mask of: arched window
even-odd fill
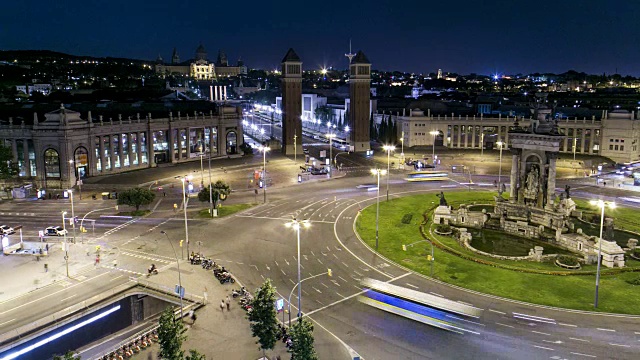
[[[87,175],[88,167],[88,152],[86,148],[81,146],[75,150],[74,157],[74,161],[73,165],[75,168],[76,177],[80,179],[85,178],[88,174]]]
[[[45,170],[45,176],[48,178],[60,178],[60,161],[58,152],[52,148],[46,150],[44,154]]]
[[[226,142],[227,154],[235,154],[237,151],[237,135],[235,131],[230,131],[229,133],[228,131],[226,138]]]

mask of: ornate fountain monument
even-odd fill
[[[487,227],[492,218],[491,226],[505,232],[533,239],[541,239],[583,255],[585,263],[597,262],[598,239],[584,235],[581,231],[569,232],[569,217],[575,214],[576,206],[571,197],[569,186],[565,187],[564,192],[557,196],[556,191],[556,163],[561,141],[564,141],[564,135],[559,133],[557,123],[553,116],[553,110],[547,106],[547,93],[536,93],[532,105],[533,120],[530,127],[524,128],[519,125],[517,119],[509,131],[510,148],[512,155],[512,164],[510,178],[510,193],[509,200],[505,200],[501,195],[495,197],[494,214],[469,211],[466,205],[454,210],[448,205],[441,194],[440,206],[434,211],[434,223],[473,227]],[[609,267],[624,267],[624,250],[614,241],[602,240],[602,264]],[[500,219],[498,225],[495,219]]]

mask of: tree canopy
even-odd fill
[[[0,179],[8,179],[14,177],[18,174],[18,170],[17,163],[13,162],[13,156],[11,148],[4,146],[0,145]]]
[[[258,337],[257,343],[260,344],[260,348],[264,351],[273,349],[277,341],[279,331],[276,311],[275,306],[276,297],[275,293],[276,289],[272,285],[270,279],[267,279],[261,287],[257,289],[254,299],[251,304],[252,310],[248,316],[253,337]]]
[[[184,351],[181,349],[183,341],[186,340],[186,329],[182,321],[175,319],[172,307],[167,307],[162,313],[159,320],[158,337],[160,348],[158,355],[159,358],[170,360],[184,360]]]
[[[222,180],[219,180],[212,184],[211,183],[212,198],[215,209],[217,206],[219,201],[225,201],[231,192],[230,186]],[[209,186],[205,186],[198,194],[198,200],[204,202],[209,202],[210,198],[209,190]]]
[[[136,207],[136,211],[138,211],[141,205],[148,205],[152,203],[155,198],[156,194],[152,191],[147,189],[141,188],[135,188],[127,190],[118,193],[118,204],[122,204]]]
[[[292,353],[291,360],[317,360],[318,358],[314,347],[313,324],[305,318],[298,318],[298,320],[291,328],[290,332],[292,339]]]

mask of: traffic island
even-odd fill
[[[497,296],[537,304],[572,309],[594,311],[593,300],[596,265],[586,264],[576,270],[558,268],[555,264],[555,257],[542,261],[515,261],[484,256],[465,248],[452,236],[436,235],[435,226],[431,221],[422,224],[423,218],[430,219],[439,202],[434,193],[399,198],[380,203],[379,232],[379,253],[389,259],[411,270],[428,275],[433,264],[433,277],[446,283]],[[617,313],[640,314],[640,304],[629,303],[629,299],[638,289],[629,283],[638,277],[640,261],[628,261],[625,268],[601,269],[599,311]],[[370,206],[362,210],[356,222],[356,230],[366,245],[375,251],[376,206]],[[464,204],[488,204],[496,194],[491,192],[472,192],[458,191],[445,194],[450,207],[454,207]],[[632,209],[617,208],[616,219],[631,216]],[[411,213],[412,220],[410,224],[404,224],[401,220]],[[430,261],[430,241],[434,246],[434,262]],[[575,199],[578,208],[586,206],[586,201]],[[415,246],[402,246],[416,242]]]

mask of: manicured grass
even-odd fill
[[[228,216],[233,214],[250,208],[257,205],[253,204],[243,203],[245,204],[239,204],[223,205],[218,208],[218,217],[223,217]],[[208,209],[203,209],[198,212],[197,217],[200,218],[211,218],[211,216]]]
[[[481,292],[538,304],[584,310],[593,310],[595,275],[562,276],[526,273],[499,268],[470,261],[437,248],[435,248],[434,277],[442,281]],[[379,252],[386,257],[417,272],[429,275],[429,263],[426,256],[430,253],[430,243],[422,242],[408,247],[406,252],[402,250],[402,246],[423,240],[419,230],[419,225],[423,219],[423,213],[438,206],[438,198],[433,193],[380,202],[379,237]],[[609,275],[603,274],[600,280],[599,311],[635,314],[640,314],[640,302],[633,301],[640,293],[640,287],[625,282],[640,278],[640,273],[626,272]],[[477,255],[460,247],[455,240],[449,237],[436,236],[442,243],[464,254],[470,254],[481,259],[509,266],[552,271],[563,271],[551,263],[503,261]],[[361,212],[356,225],[360,235],[369,246],[375,248],[375,206],[370,206]],[[453,205],[491,202],[495,193],[458,191],[444,193],[449,205]],[[404,224],[400,221],[405,214],[413,214],[411,224]],[[595,265],[586,265],[576,273],[594,271]],[[628,259],[628,266],[638,267],[640,262]]]

